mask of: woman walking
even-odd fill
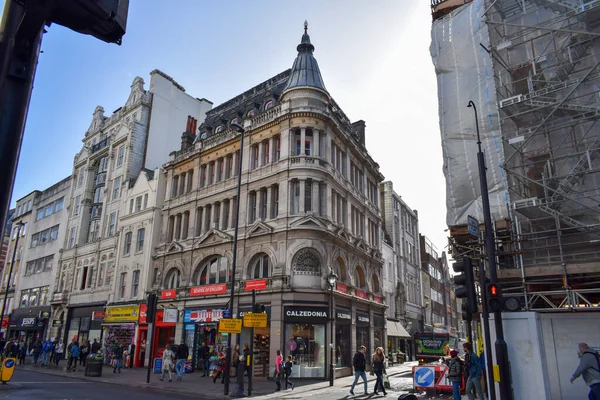
[[[164,381],[165,373],[168,372],[169,376],[169,382],[172,382],[172,375],[174,352],[170,349],[170,345],[168,344],[167,344],[163,353],[162,362],[162,375],[160,379],[162,381]]]
[[[239,362],[240,352],[240,347],[239,345],[235,345],[233,353],[231,360],[232,360],[232,365],[230,369],[230,378],[236,377],[237,375],[237,367]]]
[[[61,339],[57,345],[56,344],[55,351],[54,362],[58,368],[59,364],[59,363],[62,358],[64,349],[63,348],[63,343]]]
[[[383,383],[383,374],[385,371],[385,356],[382,347],[377,347],[376,352],[372,355],[373,365],[373,370],[377,378],[375,384],[374,393],[375,395],[379,394],[377,389],[380,388],[384,396],[387,395]]]
[[[283,375],[283,358],[280,350],[277,350],[276,362],[275,367],[276,367],[275,372],[275,382],[277,386],[276,392],[281,390],[281,379]]]
[[[226,347],[224,346],[218,351],[217,358],[218,356],[216,374],[213,379],[213,383],[216,383],[216,381],[220,376],[221,378],[221,383],[224,384],[224,373],[226,366]]]
[[[284,363],[285,383],[285,387],[287,391],[288,385],[290,385],[292,390],[294,389],[295,385],[290,380],[290,378],[292,374],[293,365],[292,360],[292,356],[288,354],[286,362]]]

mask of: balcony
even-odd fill
[[[109,138],[108,137],[91,147],[91,154],[95,153],[100,150],[108,146],[109,142]]]

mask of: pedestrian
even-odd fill
[[[207,346],[205,342],[202,342],[199,351],[199,357],[202,363],[203,374],[202,377],[205,377],[210,375],[209,371],[210,365],[210,350],[209,346]]]
[[[466,384],[466,389],[467,395],[469,400],[474,400],[473,388],[475,388],[477,395],[479,399],[484,399],[483,392],[481,386],[481,379],[482,373],[481,366],[481,362],[478,356],[472,351],[472,347],[471,343],[463,343],[463,348],[465,352],[465,363],[468,367],[468,376]]]
[[[245,369],[246,375],[249,376],[250,370],[250,349],[248,344],[246,343],[244,346],[243,352]]]
[[[117,373],[115,372],[121,373],[121,363],[123,356],[124,351],[123,346],[122,344],[118,344],[116,348],[113,353],[113,356],[115,361],[113,373]]]
[[[463,363],[458,356],[458,352],[455,350],[451,350],[450,355],[451,359],[447,362],[449,367],[448,377],[452,384],[453,390],[453,396],[454,400],[461,400],[460,387],[462,382],[463,374]]]
[[[353,357],[353,364],[355,376],[353,384],[351,386],[350,393],[354,396],[354,389],[358,381],[359,377],[362,378],[364,386],[364,394],[367,395],[368,393],[368,386],[366,372],[366,363],[367,365],[366,356],[366,348],[363,344]]]
[[[41,355],[43,346],[40,340],[37,340],[34,345],[33,348],[34,366],[36,367],[38,366],[38,362],[40,355]]]
[[[481,383],[482,391],[487,398],[487,386],[486,377],[487,379],[486,368],[485,353],[486,352],[482,351],[479,356],[480,358],[482,372]]]
[[[160,379],[162,381],[164,381],[165,374],[168,372],[169,376],[169,382],[172,382],[173,359],[175,356],[173,352],[170,348],[170,344],[167,344],[163,353],[162,362],[162,375]]]
[[[90,351],[89,342],[85,339],[81,342],[80,350],[79,365],[86,366],[86,362],[87,356],[88,356]]]
[[[182,339],[180,346],[179,344],[176,354],[176,366],[177,380],[181,381],[182,380],[185,368],[185,363],[187,360],[189,355],[189,351],[188,347]]]
[[[284,364],[283,368],[285,376],[285,387],[287,391],[288,385],[290,385],[292,390],[294,389],[295,385],[290,380],[293,370],[292,356],[288,355],[285,363]]]
[[[53,351],[53,344],[52,340],[48,339],[44,342],[44,343],[42,347],[42,366],[47,367],[49,363],[52,351]]]
[[[98,353],[101,347],[100,343],[98,343],[97,339],[94,339],[92,344],[91,347],[91,352],[94,354]]]
[[[221,378],[221,383],[224,384],[224,373],[226,366],[226,346],[222,346],[220,350],[218,351],[217,356],[217,364],[216,373],[213,379],[213,383],[216,383],[216,381],[220,376]]]
[[[374,389],[374,394],[378,396],[378,388],[381,388],[382,391],[385,397],[387,394],[384,387],[383,380],[383,375],[385,372],[385,355],[382,347],[378,347],[372,357],[373,370],[377,378]]]
[[[18,349],[19,359],[19,365],[25,365],[26,358],[27,354],[27,346],[25,342],[21,342],[21,343]]]
[[[234,397],[245,397],[244,386],[244,372],[246,368],[244,361],[244,356],[242,355],[238,357],[237,368],[236,390],[229,396]]]
[[[55,362],[55,357],[56,359],[55,353],[56,355],[56,349],[59,343],[59,340],[56,336],[53,342],[53,349],[50,356],[50,363]]]
[[[240,353],[240,349],[239,345],[236,344],[234,348],[232,357],[231,358],[232,362],[232,366],[230,368],[230,378],[236,377],[237,373],[236,371],[239,361]]]
[[[579,364],[569,381],[573,383],[579,376],[583,376],[585,383],[589,386],[590,390],[588,397],[591,400],[600,400],[600,355],[595,351],[589,348],[589,346],[585,343],[578,343],[578,356],[580,360]]]
[[[80,349],[79,344],[76,339],[73,339],[71,343],[70,343],[67,348],[69,358],[67,368],[67,372],[73,370],[75,373],[80,354]]]
[[[64,350],[62,340],[60,340],[57,344],[55,348],[54,361],[55,365],[58,367],[59,367],[59,363],[62,358]]]
[[[281,390],[281,379],[283,371],[283,358],[280,350],[277,350],[277,354],[275,364],[275,382],[277,386],[276,392]]]

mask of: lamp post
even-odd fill
[[[21,221],[14,223],[18,227],[17,234],[9,271],[6,287],[6,289],[3,301],[2,309],[0,312],[0,327],[3,320],[10,286],[15,261],[15,257],[18,250],[18,245],[22,227],[26,225]],[[8,325],[7,323],[6,333],[8,333]]]
[[[328,275],[327,280],[330,290],[330,330],[331,334],[330,351],[330,371],[329,387],[334,385],[334,326],[334,322],[333,299],[333,291],[337,281],[338,277],[333,271]]]
[[[242,168],[245,128],[237,123],[232,123],[231,126],[235,128],[240,134],[240,147],[238,165],[237,199],[236,203],[234,231],[232,264],[231,285],[231,290],[229,304],[229,312],[230,318],[233,318],[233,310],[235,290],[236,265],[237,259],[237,249],[239,224],[240,198],[242,179]],[[232,334],[230,333],[227,340],[226,365],[225,373],[224,394],[229,395],[230,374],[230,370],[232,354],[231,350],[232,342]],[[241,119],[241,115],[237,118]]]
[[[468,107],[473,108],[476,127],[478,150],[477,156],[480,181],[480,189],[481,193],[485,227],[485,243],[487,258],[487,265],[489,270],[491,283],[497,283],[497,273],[495,247],[494,234],[492,230],[491,212],[490,207],[484,155],[481,148],[481,143],[477,112],[476,106],[473,101],[469,101]],[[507,345],[504,339],[502,316],[501,311],[494,311],[494,318],[496,338],[495,346],[496,354],[496,361],[500,370],[500,382],[499,384],[501,400],[513,400],[510,372],[508,362],[508,358]],[[488,372],[491,377],[491,340],[489,337],[489,329],[486,329],[486,357]],[[481,293],[483,294],[482,303],[485,311],[486,303],[486,292],[482,286]],[[496,395],[491,393],[495,390],[495,386],[490,386],[490,393],[492,397]],[[489,320],[487,322],[489,328]]]

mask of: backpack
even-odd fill
[[[72,357],[79,357],[80,353],[80,350],[78,345],[73,345],[70,352]]]

